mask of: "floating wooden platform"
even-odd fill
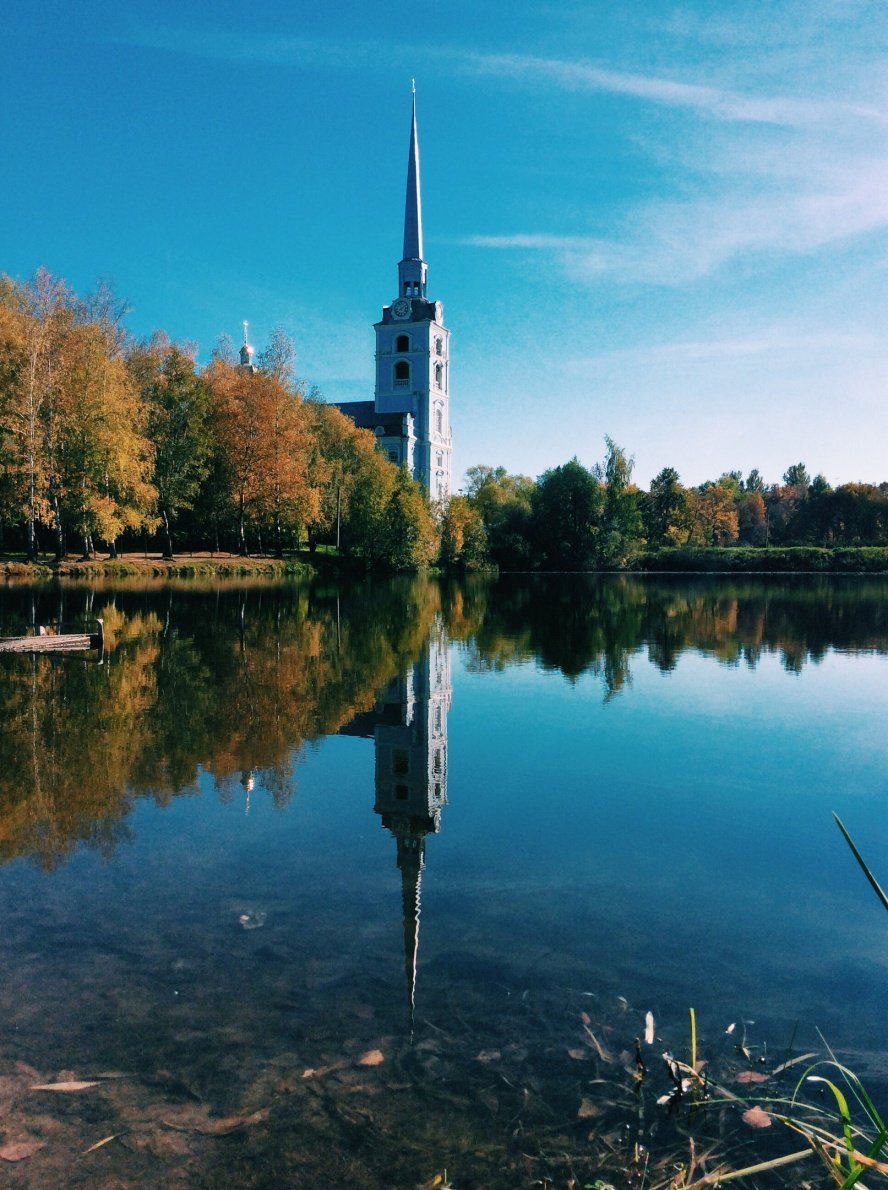
[[[50,627],[38,626],[36,632],[26,636],[0,638],[0,652],[25,653],[40,653],[94,650],[101,651],[104,643],[102,620],[96,620],[97,631],[89,633],[61,633]]]

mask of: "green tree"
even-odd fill
[[[675,543],[675,535],[685,523],[687,510],[687,497],[678,473],[674,468],[668,467],[663,469],[651,482],[649,493],[644,505],[645,530],[650,544],[657,547]]]
[[[595,562],[605,497],[598,479],[574,457],[568,463],[546,471],[539,479],[532,495],[533,535],[537,550],[537,559],[554,568],[573,570],[589,569]]]
[[[783,479],[784,484],[791,487],[797,487],[807,489],[810,485],[810,477],[804,462],[800,462],[790,466],[784,474]]]
[[[599,471],[599,478],[604,479],[605,491],[602,524],[598,542],[599,559],[607,565],[622,564],[637,544],[641,535],[642,521],[637,490],[630,484],[634,461],[609,437],[605,436],[606,456],[604,466]]]

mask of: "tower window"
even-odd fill
[[[403,749],[396,749],[393,754],[393,771],[396,776],[402,776],[407,774],[409,770],[409,763],[407,751]]]
[[[388,455],[390,461],[396,465],[399,461],[398,452],[395,450],[389,450]]]
[[[440,774],[442,771],[442,765],[441,754],[440,750],[436,750],[434,758],[434,770],[435,774]]]
[[[394,381],[396,385],[405,385],[409,384],[410,378],[410,366],[408,362],[404,360],[400,360],[395,364],[394,371]]]
[[[436,386],[440,388],[442,384],[443,373],[443,369],[441,364],[435,364],[435,380]]]
[[[443,342],[442,338],[438,337],[435,340],[435,349],[438,356],[443,356]]]
[[[408,787],[404,784],[397,784],[395,787],[395,795],[397,800],[406,801],[408,798]]]
[[[409,336],[405,334],[402,334],[397,336],[395,347],[396,351],[400,353],[403,352],[408,352],[410,349],[410,343]]]
[[[435,418],[436,430],[439,435],[443,432],[443,418],[442,411],[439,406],[436,410]]]

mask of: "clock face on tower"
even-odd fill
[[[410,317],[412,310],[411,304],[409,300],[402,298],[397,300],[393,303],[391,308],[393,317],[400,320]]]

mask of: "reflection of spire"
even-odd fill
[[[251,770],[242,772],[241,783],[245,791],[245,816],[248,816],[250,812],[250,796],[255,784],[255,779]]]
[[[407,989],[408,1014],[411,1039],[414,1031],[415,1001],[421,906],[421,883],[424,864],[424,837],[398,837],[398,863],[401,873],[405,973]]]
[[[403,943],[409,1025],[412,1039],[417,988],[421,882],[425,856],[425,838],[440,831],[442,808],[447,802],[447,718],[451,703],[449,642],[440,622],[431,633],[429,644],[421,659],[390,684],[373,711],[357,716],[341,733],[374,739],[376,800],[374,808],[384,828],[392,833],[397,845],[397,865],[401,875]]]

